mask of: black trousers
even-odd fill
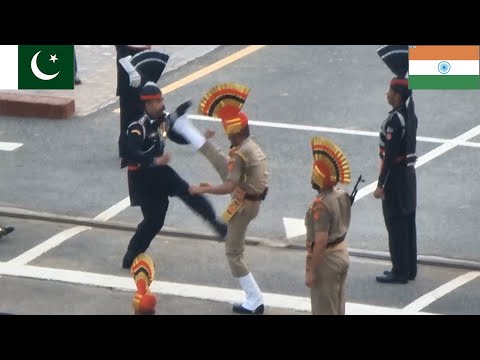
[[[392,273],[403,279],[415,278],[417,274],[417,250],[416,227],[416,213],[414,212],[408,215],[392,216],[386,216],[384,211],[384,217],[389,239],[389,248],[392,264]]]
[[[138,226],[136,232],[129,242],[126,258],[132,260],[141,253],[146,251],[149,247],[151,242],[163,227],[169,204],[169,197],[177,197],[194,212],[214,227],[217,223],[217,219],[215,210],[209,200],[204,195],[191,195],[189,192],[189,184],[182,178],[170,167],[167,166],[161,169],[156,169],[151,171],[151,178],[153,186],[157,189],[163,189],[162,191],[152,192],[153,198],[146,198],[142,201],[140,206],[143,216],[143,220]]]

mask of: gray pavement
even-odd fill
[[[188,98],[193,99],[196,105],[202,93],[212,85],[221,81],[236,81],[250,84],[252,91],[245,108],[253,120],[301,125],[322,126],[376,132],[388,109],[384,98],[385,86],[390,76],[376,57],[374,46],[335,47],[331,46],[268,46],[255,53],[173,92],[166,95],[167,106],[173,107]],[[115,103],[95,113],[69,121],[54,121],[6,118],[0,122],[1,140],[23,142],[23,146],[13,152],[0,152],[0,160],[4,170],[1,174],[0,205],[74,216],[94,217],[127,196],[126,173],[119,170],[119,162],[116,157],[117,147],[118,116]],[[480,261],[480,252],[476,242],[480,224],[473,219],[480,201],[475,180],[479,175],[479,169],[468,165],[474,162],[480,148],[460,146],[427,163],[418,170],[419,205],[418,212],[418,241],[420,254]],[[283,217],[302,219],[313,194],[309,187],[309,140],[312,135],[322,133],[295,129],[275,128],[253,125],[251,130],[270,158],[271,186],[269,195],[258,218],[251,225],[249,236],[286,241]],[[419,92],[415,93],[420,121],[419,136],[451,139],[469,130],[477,124],[474,112],[476,104],[473,92]],[[351,247],[370,250],[387,251],[386,231],[383,224],[380,203],[369,196],[355,204],[350,237]],[[376,180],[378,172],[377,137],[324,133],[339,143],[349,158],[354,179],[362,173],[368,184]],[[172,166],[191,183],[202,181],[219,182],[218,177],[207,161],[189,147],[168,144],[168,150],[173,153]],[[172,199],[166,222],[166,227],[195,232],[211,232],[209,228],[177,199]],[[240,47],[222,46],[210,53],[166,74],[162,81],[162,87],[237,51]],[[128,208],[112,219],[137,224],[140,220],[140,210]],[[219,134],[214,140],[226,148],[226,143],[219,123],[195,121],[200,129],[214,128]],[[442,144],[418,141],[418,154],[422,156]],[[227,197],[209,197],[217,210],[222,212],[228,201]],[[463,192],[458,190],[452,173],[462,175]],[[357,71],[347,70],[347,64]]]
[[[129,271],[121,268],[121,259],[132,233],[125,231],[103,230],[94,229],[77,234],[27,264],[35,268],[25,277],[4,276],[0,281],[2,288],[0,311],[30,314],[131,314],[130,302],[133,290],[118,289],[114,279],[130,279]],[[193,285],[210,287],[207,301],[204,294],[190,291],[188,296],[173,296],[168,293],[159,293],[158,314],[230,314],[230,304],[220,298],[215,301],[216,294],[223,289],[239,290],[238,284],[230,275],[224,252],[224,244],[213,241],[187,239],[158,236],[152,243],[148,252],[155,262],[155,280],[183,286]],[[388,311],[399,310],[454,279],[468,272],[464,270],[430,266],[420,266],[417,279],[407,285],[383,285],[376,282],[374,277],[390,267],[388,262],[351,257],[351,264],[347,282],[347,303],[364,305],[366,314],[373,312],[369,308],[377,306]],[[246,257],[252,271],[264,293],[298,297],[306,299],[309,295],[308,290],[304,285],[304,263],[305,255],[303,251],[279,249],[262,246],[247,246]],[[31,248],[38,245],[39,237],[31,230],[43,227],[45,237],[61,229],[55,224],[32,221],[19,221],[0,217],[0,223],[10,223],[18,228],[15,232],[1,240],[2,262],[6,263],[18,255],[16,248]],[[438,314],[480,314],[480,304],[476,299],[478,295],[478,281],[475,280],[448,293],[420,311]],[[43,277],[41,269],[72,270],[59,282]],[[79,279],[90,279],[92,274],[107,275],[113,279],[92,286],[78,285]],[[267,313],[282,315],[306,313],[299,309],[282,309],[273,307]],[[35,302],[25,294],[35,294]],[[0,262],[0,276],[2,267]]]
[[[194,113],[201,95],[211,86],[220,82],[234,81],[247,84],[252,90],[245,108],[251,119],[278,124],[275,128],[252,124],[252,132],[270,158],[271,184],[269,195],[258,218],[253,223],[247,235],[303,245],[303,236],[287,240],[283,221],[287,217],[301,220],[314,194],[309,187],[310,163],[309,141],[312,135],[323,135],[334,139],[344,150],[351,163],[353,179],[361,174],[366,178],[365,186],[375,181],[378,173],[377,137],[358,134],[346,134],[300,129],[299,125],[377,132],[388,111],[385,94],[391,75],[375,54],[376,46],[269,46],[174,91],[166,95],[166,105],[171,108],[189,98],[194,100]],[[117,103],[113,102],[97,111],[65,121],[0,117],[0,141],[23,143],[15,152],[0,151],[0,206],[64,215],[92,218],[127,197],[126,173],[120,170],[117,156],[118,122]],[[419,254],[480,261],[479,233],[480,225],[476,219],[480,202],[477,182],[480,172],[474,165],[478,157],[480,134],[470,139],[476,147],[459,146],[428,162],[417,170],[419,195],[417,222]],[[237,288],[229,278],[221,243],[176,239],[156,242],[152,250],[159,259],[161,280],[204,284],[215,287]],[[117,268],[131,233],[93,229],[78,235],[34,261],[34,265],[127,276]],[[418,136],[452,140],[478,125],[478,104],[473,91],[419,91],[414,94],[420,121]],[[399,291],[394,287],[381,287],[373,281],[374,276],[388,267],[388,263],[353,262],[349,288],[352,302],[396,308],[401,308],[426,293],[460,275],[466,271],[423,266],[418,280]],[[248,256],[266,291],[297,296],[306,296],[302,278],[303,253],[257,246]],[[387,252],[387,237],[379,202],[368,196],[354,204],[352,224],[348,239],[350,248]],[[17,225],[18,230],[10,237],[0,240],[0,261],[7,261],[69,226],[8,218],[0,219]],[[220,180],[209,163],[190,147],[168,144],[168,150],[173,153],[172,166],[191,183],[206,181],[215,183]],[[211,51],[207,48],[200,49],[162,77],[161,85],[166,86],[239,50],[243,46],[221,46]],[[478,281],[472,281],[440,299],[425,310],[437,313],[479,313],[478,309],[468,301],[478,295]],[[176,199],[172,199],[164,226],[181,231],[211,233],[211,229]],[[126,208],[111,219],[135,226],[141,220],[139,208]],[[227,148],[220,124],[195,120],[195,124],[202,130],[211,128],[217,131],[216,142]],[[417,154],[421,157],[443,144],[419,141]],[[228,203],[227,197],[209,197],[219,213]],[[91,92],[98,86],[86,77],[81,91]],[[99,106],[100,98],[90,96],[90,106]],[[203,261],[194,266],[197,254]],[[96,48],[87,51],[109,52]]]

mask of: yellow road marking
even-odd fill
[[[191,74],[173,83],[168,85],[162,89],[162,93],[165,95],[178,89],[213,72],[218,70],[236,61],[245,57],[262,48],[267,45],[251,45],[210,65]],[[117,109],[113,111],[118,114],[121,109]]]

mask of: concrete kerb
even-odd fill
[[[80,226],[86,226],[99,229],[104,229],[134,232],[136,229],[136,225],[123,222],[107,221],[99,221],[88,218],[60,215],[15,208],[5,207],[0,207],[0,216],[7,217],[56,223],[61,223]],[[418,255],[418,264],[425,265],[454,268],[477,271],[480,271],[480,262],[470,260],[446,258],[442,257],[426,255]],[[275,239],[252,237],[247,237],[246,241],[247,245],[256,246],[260,246],[283,249],[305,251],[304,246]],[[180,231],[176,229],[164,227],[159,235],[176,238],[183,238],[197,240],[219,241],[218,237],[214,234],[210,234]],[[390,255],[388,252],[349,248],[350,255],[356,257],[360,257],[378,260],[390,261]]]

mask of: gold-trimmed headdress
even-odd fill
[[[338,184],[338,183],[349,184],[351,180],[351,173],[348,161],[342,151],[337,145],[327,138],[313,137],[311,141],[311,147],[313,154],[313,159],[312,182],[319,186],[322,189],[330,188]]]
[[[224,83],[212,87],[202,98],[200,102],[198,111],[201,115],[220,118],[224,127],[225,131],[227,135],[234,134],[239,132],[248,125],[248,118],[246,114],[241,111],[246,100],[250,92],[249,88],[243,85],[234,83]]]
[[[149,287],[153,281],[155,271],[154,270],[154,264],[152,259],[149,255],[142,253],[136,257],[131,266],[131,272],[137,288],[137,291],[132,301],[132,304],[135,314],[155,314],[156,299],[157,300],[155,295],[151,293]]]

